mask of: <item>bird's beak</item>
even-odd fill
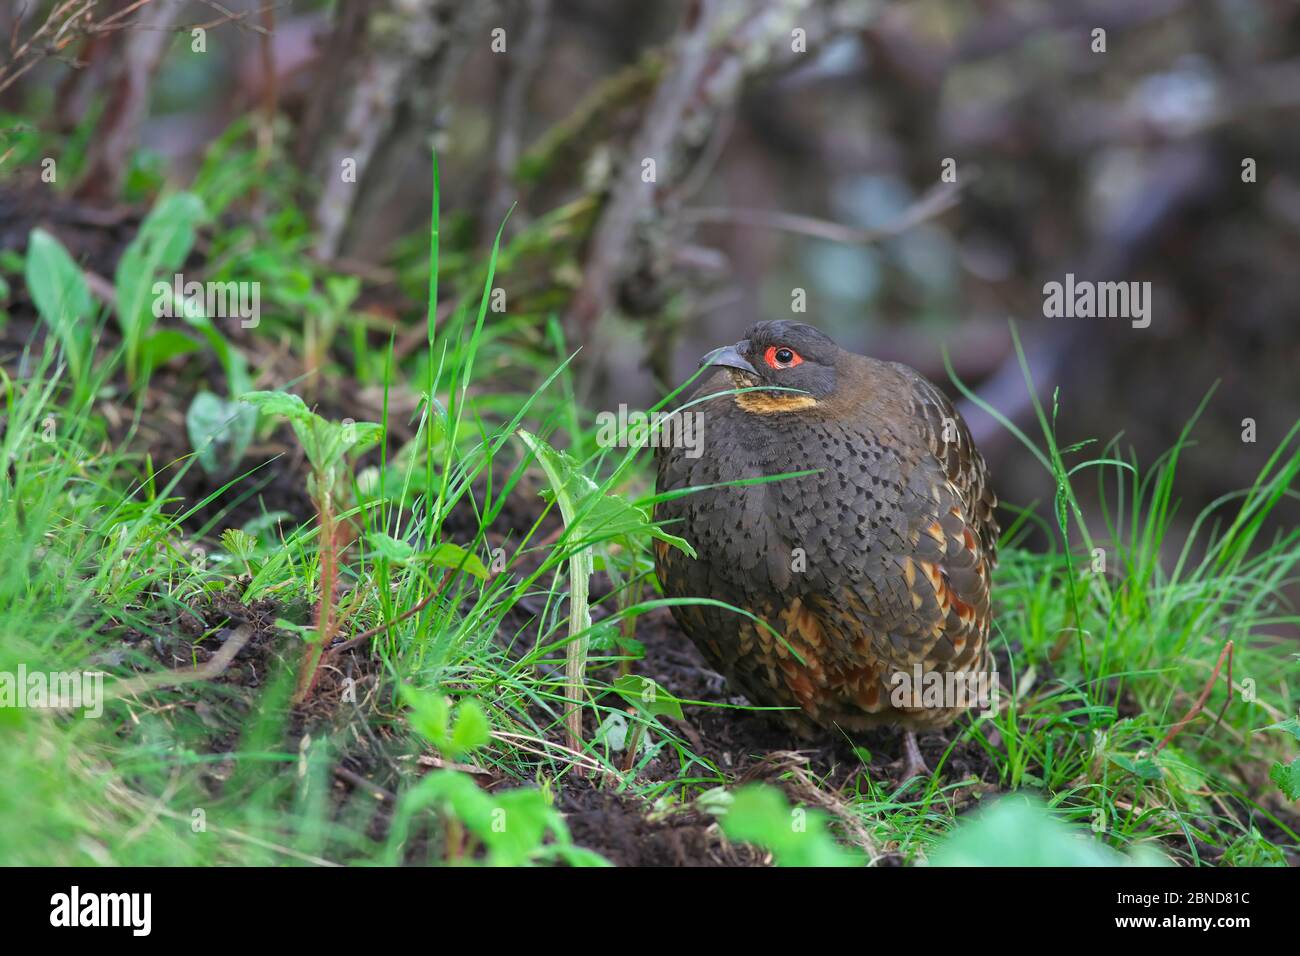
[[[709,366],[718,366],[737,370],[753,375],[758,375],[752,364],[744,358],[742,352],[748,349],[749,344],[748,340],[743,340],[735,345],[718,348],[704,356],[699,363],[700,367]]]

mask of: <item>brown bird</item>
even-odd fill
[[[755,324],[742,341],[707,354],[700,365],[717,367],[693,397],[713,396],[679,413],[698,413],[702,431],[695,447],[662,446],[658,452],[658,492],[702,489],[657,503],[655,519],[693,545],[698,558],[656,541],[656,569],[666,597],[713,599],[748,611],[772,629],[730,609],[707,604],[672,606],[675,619],[713,667],[754,704],[798,709],[774,712],[802,737],[835,725],[851,732],[884,723],[903,727],[907,777],[926,772],[914,731],[944,727],[970,702],[921,696],[914,679],[987,673],[991,572],[996,561],[996,501],[983,460],[962,418],[942,392],[912,368],[846,352],[813,326],[785,321]],[[816,473],[748,485],[722,484],[814,469]]]

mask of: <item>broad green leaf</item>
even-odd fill
[[[441,694],[428,692],[407,684],[401,684],[399,688],[399,697],[409,707],[408,722],[414,731],[440,750],[446,749],[449,743],[448,724],[450,709],[446,700]]]
[[[1117,766],[1145,781],[1156,781],[1162,779],[1163,773],[1160,766],[1150,757],[1136,760],[1123,754],[1112,753],[1108,755],[1110,761]]]
[[[1300,800],[1300,758],[1296,758],[1287,764],[1275,761],[1270,770],[1270,780],[1279,787],[1288,800]]]
[[[379,441],[384,433],[381,425],[368,422],[332,422],[312,412],[299,396],[281,391],[254,391],[241,394],[239,400],[251,404],[267,415],[284,417],[289,421],[315,472],[328,476],[349,451],[362,449]]]
[[[89,321],[94,311],[93,301],[83,273],[59,241],[49,233],[37,227],[30,235],[25,266],[25,280],[34,304],[41,317],[52,329],[62,346],[74,376],[80,377],[87,367],[90,347]]]
[[[383,426],[377,423],[369,422],[353,422],[340,425],[343,433],[343,452],[358,451],[368,448],[378,443],[383,438]]]
[[[1292,717],[1260,729],[1263,730],[1280,730],[1289,734],[1298,741],[1300,741],[1300,718]]]
[[[372,532],[366,536],[368,544],[379,556],[398,566],[404,566],[416,556],[415,548],[406,541],[400,540],[381,532]]]
[[[446,755],[455,759],[486,744],[490,739],[490,726],[479,704],[468,697],[456,705],[454,721],[451,706],[442,694],[423,690],[410,685],[401,685],[398,693],[410,709],[407,716],[412,729]]]
[[[396,826],[404,829],[410,817],[421,808],[431,805],[438,807],[460,822],[486,849],[488,864],[495,866],[517,866],[554,856],[585,865],[602,865],[605,861],[572,845],[562,817],[547,801],[543,793],[535,788],[522,788],[486,793],[468,775],[452,770],[431,772],[405,795],[397,812]],[[548,834],[558,841],[552,845],[545,844]]]
[[[183,333],[173,330],[162,330],[151,334],[141,345],[141,367],[147,369],[157,368],[171,359],[180,355],[193,353],[201,348],[201,344]]]
[[[1040,802],[1020,795],[1000,799],[963,820],[929,859],[932,866],[1060,866],[1083,867],[1132,865],[1139,866],[1163,865],[1168,862],[1157,853],[1140,848],[1127,857],[1093,838],[1087,829],[1069,826],[1055,818]]]
[[[488,578],[488,570],[477,556],[463,548],[451,543],[442,543],[430,550],[420,555],[428,564],[439,567],[454,568],[462,567],[467,572],[483,579]]]
[[[485,746],[491,739],[490,726],[486,716],[477,701],[467,697],[461,701],[456,709],[456,718],[451,740],[453,751],[462,755]]]
[[[770,851],[779,866],[809,867],[842,867],[860,865],[866,862],[859,854],[848,851],[837,844],[827,829],[827,816],[823,811],[790,806],[781,791],[769,785],[758,784],[742,787],[734,793],[730,806],[721,820],[721,827],[729,839],[757,845]]]
[[[281,416],[293,421],[309,421],[314,415],[298,395],[281,391],[252,391],[239,394],[238,400],[252,405],[264,414],[271,416]]]
[[[139,368],[140,346],[155,322],[155,281],[164,281],[170,286],[173,274],[182,267],[193,245],[196,228],[207,217],[202,201],[191,193],[180,192],[159,201],[144,220],[136,236],[121,255],[115,275],[118,317],[127,351],[128,370],[133,373]]]
[[[186,426],[191,445],[198,455],[200,465],[208,475],[219,478],[227,476],[235,471],[252,441],[256,423],[256,412],[248,406],[237,402],[227,401],[206,390],[196,395],[186,413]]]
[[[667,692],[654,681],[639,675],[625,675],[614,681],[613,689],[629,703],[648,716],[666,716],[678,719],[684,718],[680,700]]]

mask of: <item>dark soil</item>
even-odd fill
[[[698,811],[679,811],[655,820],[645,800],[577,784],[566,787],[556,804],[564,814],[572,836],[578,845],[594,850],[618,866],[755,866],[765,864],[762,852],[746,845],[729,843],[721,834],[716,822]]]

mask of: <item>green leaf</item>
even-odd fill
[[[594,851],[568,843],[562,843],[548,848],[555,859],[571,867],[609,867],[613,865]]]
[[[416,556],[416,552],[413,546],[408,543],[381,532],[372,532],[366,536],[367,542],[377,555],[398,566],[404,566]]]
[[[454,722],[451,705],[441,693],[426,691],[410,685],[401,685],[399,691],[400,699],[409,706],[408,720],[413,730],[444,754],[455,759],[488,743],[490,739],[490,725],[480,705],[471,698],[464,699],[456,706]]]
[[[1270,770],[1270,780],[1275,783],[1289,800],[1300,800],[1300,758],[1296,758],[1288,764],[1277,762],[1273,764]]]
[[[589,545],[575,550],[569,558],[570,582],[568,631],[570,640],[566,648],[565,679],[565,696],[569,703],[565,718],[570,746],[577,746],[582,735],[578,704],[584,693],[590,627],[589,586],[593,572],[593,548]],[[575,527],[578,499],[589,495],[596,490],[592,482],[579,472],[568,456],[564,456],[527,431],[520,429],[517,433],[525,445],[534,455],[545,472],[567,528],[572,531]]]
[[[424,806],[433,805],[461,822],[467,831],[484,845],[487,864],[495,866],[519,866],[552,856],[582,865],[604,865],[605,861],[596,855],[573,846],[562,817],[548,802],[544,794],[536,788],[522,788],[486,793],[466,774],[450,770],[431,772],[403,797],[395,816],[394,829],[403,833],[410,818]],[[544,844],[549,834],[559,841],[551,845]]]
[[[488,569],[477,556],[463,548],[451,543],[441,543],[433,549],[425,552],[420,556],[430,565],[455,569],[460,568],[481,579],[486,579],[488,575]]]
[[[360,451],[373,446],[383,439],[383,426],[377,423],[369,422],[347,422],[339,425],[342,432],[343,452]]]
[[[445,698],[440,694],[428,692],[403,683],[399,688],[399,697],[409,707],[408,722],[414,731],[440,750],[447,748],[449,743],[448,726],[450,708]]]
[[[1289,734],[1300,742],[1300,717],[1293,717],[1260,729],[1263,730],[1280,730]]]
[[[1168,861],[1153,852],[1137,852],[1127,857],[1093,838],[1088,830],[1068,826],[1057,819],[1039,802],[1020,795],[1001,799],[965,818],[929,859],[932,866],[1060,866],[1087,867],[1129,865],[1162,865]]]
[[[771,851],[778,866],[796,866],[840,867],[860,865],[865,862],[859,854],[849,852],[837,844],[827,829],[827,815],[822,811],[790,806],[782,792],[768,785],[756,784],[743,787],[734,793],[730,805],[721,821],[721,827],[729,839],[757,845]]]
[[[1163,773],[1159,765],[1149,757],[1138,760],[1134,760],[1125,755],[1117,753],[1112,753],[1108,755],[1110,762],[1145,781],[1157,781],[1163,778]]]
[[[338,312],[346,312],[352,305],[360,294],[361,282],[358,276],[332,275],[325,278],[324,285],[326,295],[334,309]]]
[[[242,529],[228,528],[223,531],[220,538],[223,547],[228,553],[242,561],[247,561],[255,554],[257,542],[254,537]]]
[[[283,417],[291,421],[300,421],[307,422],[316,417],[301,398],[294,394],[281,391],[253,391],[240,394],[237,400],[250,404],[266,415]]]
[[[490,726],[486,716],[477,701],[470,697],[461,701],[456,710],[456,719],[451,740],[453,752],[464,754],[485,746],[491,739]]]
[[[217,478],[228,476],[237,468],[253,438],[256,422],[256,412],[249,406],[225,400],[205,389],[195,396],[186,414],[186,427],[191,445],[198,455],[200,465],[208,475]]]
[[[201,200],[193,194],[182,192],[167,197],[158,202],[145,219],[135,237],[120,257],[115,276],[118,317],[126,347],[128,371],[132,376],[140,367],[140,348],[155,320],[155,282],[162,273],[174,273],[181,268],[193,245],[196,229],[207,214]],[[164,295],[172,295],[169,289]]]
[[[149,370],[159,367],[171,359],[180,355],[193,353],[203,347],[200,343],[183,333],[173,330],[162,330],[151,335],[142,343],[140,359],[141,367]]]
[[[267,415],[284,417],[289,421],[313,468],[318,474],[329,475],[349,451],[365,448],[383,439],[383,428],[379,424],[367,422],[332,422],[312,412],[299,396],[281,391],[254,391],[241,394],[239,400],[249,403]]]
[[[592,535],[604,538],[617,536],[630,537],[645,535],[661,540],[681,550],[692,557],[697,557],[694,549],[685,539],[667,532],[655,525],[645,510],[614,494],[605,494],[591,507],[582,520],[580,527],[584,531],[583,540]]]
[[[81,377],[89,360],[90,340],[89,319],[94,311],[93,301],[83,273],[65,249],[54,236],[38,228],[33,230],[29,239],[25,268],[25,280],[34,304],[41,317],[50,327],[63,347],[74,376]]]
[[[538,460],[550,482],[550,490],[562,512],[566,525],[573,526],[569,536],[572,541],[591,543],[591,539],[648,535],[680,549],[692,557],[697,556],[688,542],[655,526],[646,511],[617,495],[610,493],[601,493],[599,487],[581,471],[579,463],[566,453],[555,448],[521,428],[517,434]]]
[[[684,718],[680,700],[667,692],[651,679],[638,675],[625,675],[614,681],[613,689],[630,704],[647,716],[666,716],[678,719]]]

